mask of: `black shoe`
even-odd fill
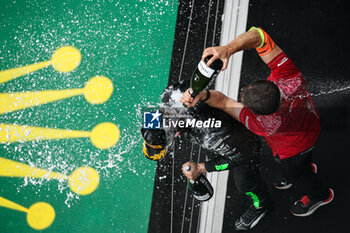
[[[253,205],[251,205],[247,211],[235,222],[235,226],[236,230],[248,230],[254,227],[265,215],[268,209],[263,207],[257,208]]]
[[[334,192],[330,187],[329,189],[330,195],[325,199],[311,199],[307,196],[302,197],[301,200],[296,201],[292,206],[291,205],[290,212],[295,216],[302,216],[300,217],[308,216],[315,212],[319,207],[325,205],[329,203],[333,200],[334,196]]]
[[[285,190],[290,188],[291,186],[292,188],[292,183],[288,182],[288,180],[281,176],[276,176],[273,181],[273,185],[276,189]],[[311,163],[312,170],[315,175],[317,172],[317,165],[315,163]]]
[[[276,189],[285,190],[290,188],[291,186],[292,188],[292,183],[288,182],[289,181],[285,179],[285,178],[281,176],[276,176],[278,177],[275,177],[273,181],[273,185]]]

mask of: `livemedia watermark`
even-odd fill
[[[148,129],[172,128],[177,128],[181,129],[186,128],[220,128],[222,125],[222,121],[214,118],[208,118],[204,120],[198,119],[195,117],[186,113],[182,114],[180,110],[179,112],[170,111],[170,113],[166,111],[161,111],[158,109],[156,110],[145,110],[143,113],[143,128]]]

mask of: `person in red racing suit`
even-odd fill
[[[324,187],[317,175],[313,172],[311,164],[312,149],[320,133],[320,121],[317,109],[305,87],[305,81],[301,73],[287,55],[278,47],[267,33],[261,28],[252,27],[249,31],[242,34],[225,46],[207,48],[203,53],[202,59],[212,54],[211,60],[207,62],[208,67],[214,60],[219,59],[223,60],[223,71],[227,66],[229,57],[236,52],[247,49],[255,48],[263,61],[270,67],[271,73],[267,80],[257,80],[242,89],[240,98],[241,102],[236,101],[217,91],[202,92],[194,98],[191,97],[188,89],[184,94],[181,101],[190,107],[195,106],[199,100],[205,100],[208,105],[225,111],[252,132],[265,138],[281,168],[284,179],[275,179],[274,184],[275,188],[286,189],[294,185],[300,193],[301,198],[290,207],[290,212],[296,216],[309,216],[319,207],[332,201],[334,194],[332,189]]]

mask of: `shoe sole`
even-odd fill
[[[311,163],[311,166],[314,174],[317,174],[318,168],[317,170],[317,165],[315,163]]]
[[[285,186],[282,186],[278,187],[274,185],[273,186],[277,189],[281,190],[285,190],[290,188],[292,187],[292,183],[289,184]],[[312,170],[314,174],[317,174],[318,168],[317,170],[317,165],[315,163],[311,163]]]
[[[265,216],[266,212],[265,212],[260,216],[251,224],[250,229],[251,229],[256,225],[257,225],[260,220]]]
[[[283,190],[284,190],[288,189],[292,187],[292,186],[291,182],[290,184],[283,186],[277,186],[273,185],[276,189]]]
[[[249,225],[251,226],[247,225],[244,224],[245,227],[241,228],[240,228],[235,225],[235,229],[238,231],[247,230],[251,229],[258,224],[261,219],[265,216],[266,212],[263,213],[255,220]]]
[[[303,214],[296,214],[290,211],[294,216],[303,217],[309,216],[310,215],[314,213],[318,208],[322,206],[330,203],[334,198],[334,192],[330,187],[329,190],[331,194],[327,200],[319,202],[316,204],[311,208],[310,209],[307,213]]]

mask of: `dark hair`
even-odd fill
[[[278,109],[280,102],[280,98],[281,96],[279,88],[273,82],[265,80],[257,80],[242,89],[240,98],[243,104],[254,113],[260,115],[268,115],[274,113]]]

